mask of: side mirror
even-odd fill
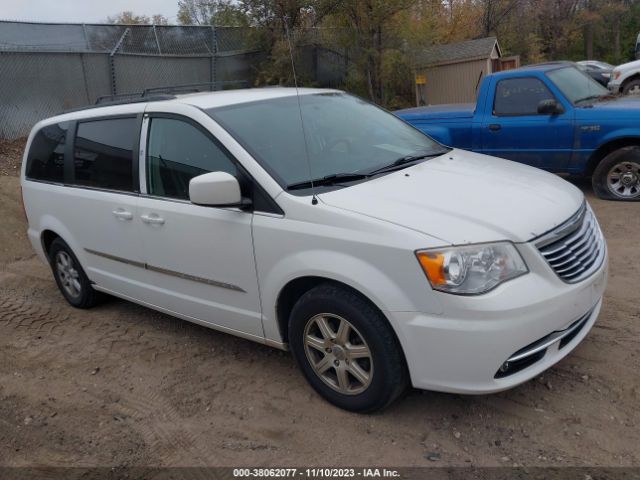
[[[546,99],[548,100],[543,100],[539,102],[537,109],[538,114],[547,115],[555,115],[559,114],[564,113],[564,109],[558,101],[554,99]]]
[[[189,195],[191,203],[204,206],[233,207],[245,206],[248,201],[243,201],[238,180],[233,176],[226,172],[218,171],[200,175],[191,179],[189,185]]]

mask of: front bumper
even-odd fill
[[[386,312],[391,316],[405,353],[413,386],[422,389],[469,394],[482,394],[505,390],[529,380],[561,360],[583,340],[597,319],[601,306],[607,278],[608,260],[606,255],[601,266],[593,275],[576,284],[566,284],[556,276],[532,244],[518,246],[530,269],[530,273],[504,284],[488,294],[472,297],[464,297],[442,294],[443,315],[434,315],[412,312]],[[517,360],[509,365],[504,363],[511,358]],[[545,343],[544,348],[532,351]]]
[[[617,81],[613,80],[615,81],[609,81],[608,85],[607,83],[607,89],[608,87],[609,91],[616,94],[620,92],[621,88],[621,83]]]

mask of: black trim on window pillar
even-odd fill
[[[69,121],[66,136],[65,143],[64,166],[64,179],[63,183],[66,185],[73,185],[75,180],[74,157],[75,140],[77,131],[77,121],[73,120],[74,121]]]

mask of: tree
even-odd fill
[[[164,25],[168,25],[168,19],[164,16],[160,14],[153,15],[150,17],[146,15],[137,15],[130,11],[124,11],[107,18],[107,23],[116,24],[121,24],[134,25],[139,24],[150,25],[148,24]]]
[[[345,29],[358,73],[364,77],[369,98],[375,102],[382,103],[385,97],[383,77],[383,64],[385,51],[390,45],[391,35],[386,35],[393,30],[395,16],[399,13],[410,8],[414,4],[414,0],[397,0],[393,2],[382,0],[344,0],[337,5],[331,15],[336,25]],[[400,42],[395,45],[395,51],[400,47]]]
[[[482,16],[481,20],[482,30],[482,35],[486,37],[496,33],[502,22],[515,11],[521,0],[481,0],[480,3],[482,10]]]
[[[248,26],[248,19],[245,13],[240,7],[239,3],[231,0],[179,0],[178,5],[178,20],[181,25],[207,25],[230,26]]]

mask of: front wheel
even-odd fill
[[[640,80],[632,80],[624,85],[623,88],[623,94],[626,95],[636,95],[640,94]]]
[[[640,147],[633,146],[619,149],[606,156],[598,165],[594,172],[592,179],[593,188],[597,196],[604,199],[627,201],[640,201]]]
[[[400,345],[389,323],[379,310],[358,294],[336,285],[324,284],[314,288],[301,297],[292,310],[289,325],[289,339],[292,352],[306,379],[317,392],[328,401],[344,409],[363,413],[384,409],[403,393],[408,383],[408,375]]]

